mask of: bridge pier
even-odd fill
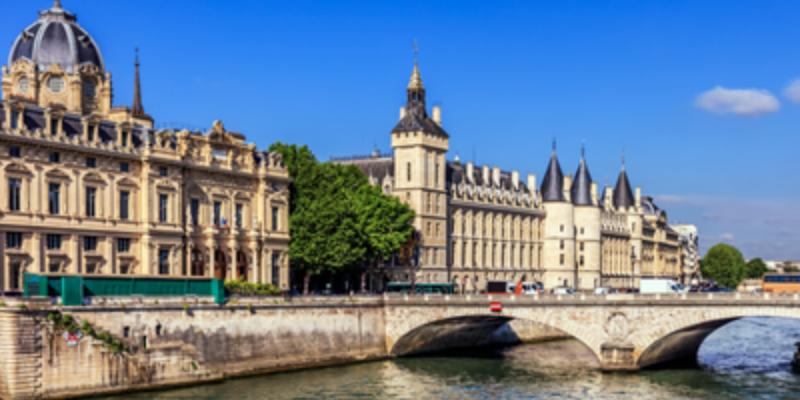
[[[631,343],[619,342],[606,342],[601,347],[601,368],[603,372],[631,372],[638,371],[640,368],[636,362],[636,358],[634,354],[635,350],[635,346]]]

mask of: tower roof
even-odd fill
[[[425,103],[426,99],[426,95],[418,65],[416,54],[415,55],[414,68],[407,89],[408,100],[405,115],[392,130],[393,133],[400,132],[413,132],[420,131],[445,137],[449,137],[445,130],[428,116]]]
[[[144,114],[144,109],[142,101],[140,79],[139,67],[140,65],[138,55],[138,47],[136,50],[135,73],[134,96],[132,107],[132,111],[136,114]]]
[[[632,206],[635,204],[631,188],[625,169],[624,164],[615,187],[613,197],[613,203],[616,208],[627,208]]]
[[[411,78],[409,82],[408,89],[424,89],[424,87],[421,76],[419,72],[418,64],[415,58],[415,63]]]
[[[581,161],[575,176],[572,186],[570,190],[572,203],[577,206],[587,206],[594,205],[592,198],[593,193],[591,191],[592,183],[592,179],[585,161],[585,156],[582,155]]]
[[[36,63],[39,71],[44,71],[53,63],[59,63],[67,72],[74,73],[80,65],[90,63],[104,70],[104,65],[101,53],[97,45],[90,35],[77,24],[77,17],[62,8],[60,1],[56,1],[53,8],[39,13],[39,19],[20,34],[12,46],[8,61],[9,66],[19,59],[25,59]]]
[[[554,145],[552,156],[540,188],[542,196],[542,201],[549,202],[566,201],[563,191],[563,174],[558,161]]]

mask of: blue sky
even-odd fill
[[[431,105],[442,105],[444,126],[451,136],[451,158],[458,153],[463,161],[469,160],[542,176],[555,136],[563,170],[573,174],[585,139],[591,176],[601,185],[616,181],[624,148],[631,182],[656,198],[672,222],[691,222],[699,225],[703,250],[721,241],[738,246],[747,258],[800,259],[800,184],[797,179],[800,117],[800,85],[791,86],[800,77],[799,26],[800,1],[610,1],[237,1],[114,1],[62,0],[64,8],[78,15],[80,24],[94,36],[114,77],[115,104],[131,104],[133,75],[133,47],[140,45],[145,108],[158,122],[207,128],[217,118],[263,148],[276,140],[309,145],[321,159],[390,149],[389,132],[396,122],[413,64],[413,41],[419,42],[420,67]],[[52,6],[49,0],[5,2],[0,34],[8,50],[19,32],[35,20],[37,10]]]

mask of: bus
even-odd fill
[[[434,294],[454,294],[454,284],[448,283],[415,283],[414,287],[415,293]],[[412,284],[407,282],[391,282],[386,285],[386,292],[391,293],[410,293],[412,289]]]
[[[764,274],[762,282],[762,292],[767,293],[794,292],[800,292],[800,274]]]

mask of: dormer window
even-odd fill
[[[223,149],[212,149],[212,153],[213,159],[218,160],[227,160],[227,151]]]
[[[89,125],[88,128],[87,136],[87,140],[92,143],[95,139],[95,126],[91,125]]]
[[[51,118],[50,122],[51,126],[50,124],[51,135],[55,136],[58,135],[58,126],[59,120],[56,118]]]
[[[19,125],[19,121],[20,113],[16,111],[12,111],[11,114],[11,119],[10,124],[12,129],[18,129]]]
[[[91,99],[95,97],[96,93],[96,86],[91,82],[83,82],[82,88],[83,92],[83,93],[86,97]]]
[[[23,77],[19,79],[18,84],[18,89],[19,93],[23,95],[27,93],[30,88],[30,81],[27,77]]]
[[[65,85],[65,81],[63,77],[57,76],[53,76],[48,79],[46,83],[47,88],[53,93],[57,94],[63,92]]]
[[[129,136],[129,132],[125,131],[123,131],[121,135],[121,143],[122,147],[126,147],[128,146]]]

